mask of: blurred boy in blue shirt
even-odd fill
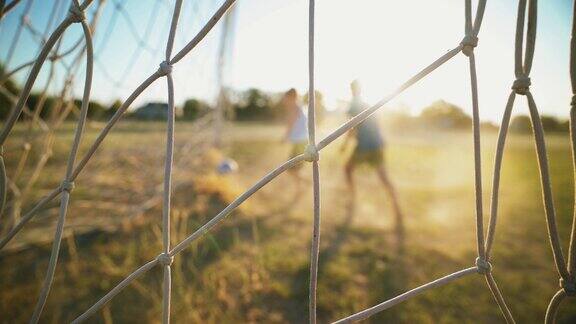
[[[342,147],[343,152],[345,150],[351,137],[355,138],[356,145],[352,153],[345,166],[345,174],[348,188],[354,200],[355,194],[355,190],[353,174],[355,168],[359,165],[365,164],[375,169],[379,178],[390,196],[395,214],[398,219],[401,219],[402,215],[395,189],[390,180],[386,170],[384,158],[385,142],[380,130],[376,117],[372,115],[349,132]],[[360,85],[358,81],[354,81],[351,84],[352,100],[348,112],[350,118],[354,117],[368,107],[362,100]]]

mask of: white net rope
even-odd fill
[[[530,74],[535,46],[537,11],[537,0],[519,0],[515,44],[515,79],[505,110],[498,138],[494,167],[489,224],[486,232],[483,223],[479,107],[474,48],[478,45],[478,37],[487,0],[479,0],[473,17],[472,0],[465,0],[465,20],[464,37],[457,46],[441,56],[404,83],[398,89],[345,123],[320,141],[316,139],[315,107],[314,96],[310,96],[308,115],[308,144],[304,152],[285,162],[267,174],[206,223],[175,246],[170,246],[170,204],[174,163],[174,85],[172,74],[173,67],[194,49],[220,20],[235,1],[225,0],[200,31],[179,51],[173,55],[175,37],[183,1],[176,0],[170,22],[170,29],[165,48],[165,57],[158,69],[144,80],[128,97],[108,122],[83,156],[77,157],[86,121],[95,60],[92,35],[103,0],[99,2],[89,25],[84,14],[94,0],[73,1],[67,16],[50,35],[41,35],[24,17],[18,29],[28,28],[43,45],[36,59],[16,69],[31,68],[23,88],[0,134],[0,146],[4,145],[21,113],[32,115],[31,122],[43,125],[41,118],[33,118],[37,111],[26,108],[27,99],[43,65],[48,61],[52,66],[61,58],[80,48],[72,65],[65,65],[69,77],[73,76],[81,57],[86,56],[86,67],[82,103],[64,177],[60,185],[36,203],[0,241],[0,248],[4,247],[39,211],[56,198],[60,198],[60,209],[49,264],[39,297],[31,319],[32,324],[38,322],[51,288],[61,243],[70,196],[74,188],[74,182],[112,129],[136,98],[155,82],[164,77],[167,83],[168,111],[162,201],[162,249],[159,254],[129,275],[76,319],[74,323],[84,322],[136,279],[156,267],[163,269],[163,323],[170,321],[171,267],[174,258],[196,240],[203,236],[255,193],[285,171],[304,162],[310,162],[312,166],[313,198],[313,223],[310,262],[309,313],[310,323],[316,323],[317,278],[320,240],[320,200],[319,157],[322,150],[339,137],[358,125],[388,102],[461,52],[468,57],[472,96],[477,257],[474,265],[439,278],[372,307],[337,321],[343,323],[362,320],[433,288],[444,285],[466,276],[477,273],[485,277],[488,287],[507,322],[514,323],[514,319],[494,279],[490,257],[495,235],[498,206],[500,174],[504,149],[512,108],[516,95],[523,95],[527,97],[536,145],[548,231],[555,262],[560,278],[560,289],[550,302],[545,319],[546,323],[553,323],[561,302],[568,296],[576,296],[576,248],[574,244],[576,233],[576,222],[573,221],[568,261],[564,257],[556,223],[543,128],[534,98],[530,91]],[[571,45],[572,53],[570,67],[573,94],[570,122],[572,150],[576,168],[576,60],[576,28],[574,24]],[[314,93],[314,36],[315,0],[309,0],[309,93]],[[63,33],[74,24],[82,25],[83,38],[67,50],[59,51]],[[7,189],[9,184],[2,155],[0,155],[0,195],[3,209]],[[8,4],[0,0],[0,12],[4,15],[21,2],[14,0]],[[120,1],[114,1],[116,8],[115,15],[119,14],[130,20]],[[64,88],[61,98],[63,108],[70,95],[69,86]],[[150,46],[141,41],[136,51],[151,50]],[[140,37],[134,24],[129,23],[136,39]],[[47,133],[53,132],[54,125],[44,125]],[[132,68],[127,66],[124,73],[129,74]],[[10,48],[8,58],[13,55],[14,50]],[[33,0],[28,0],[25,13]],[[13,70],[8,75],[18,72]]]
[[[7,179],[8,190],[11,194],[6,213],[2,219],[2,233],[7,235],[1,235],[0,245],[5,245],[20,226],[27,222],[27,215],[21,218],[22,205],[34,195],[34,190],[43,171],[54,156],[55,133],[71,115],[79,116],[79,104],[73,92],[77,87],[76,77],[81,66],[85,48],[83,44],[84,36],[78,37],[74,34],[69,36],[73,41],[67,42],[62,35],[48,57],[44,67],[48,65],[49,70],[45,85],[40,90],[33,107],[28,107],[29,101],[24,105],[21,119],[27,124],[21,145],[14,145],[14,139],[6,152],[17,163],[16,170]],[[41,50],[56,22],[63,19],[68,9],[66,4],[67,0],[55,0],[45,26],[35,26],[29,17],[33,4],[39,4],[33,0],[22,1],[23,6],[14,35],[11,39],[0,80],[0,91],[16,106],[19,93],[10,87],[11,79],[19,74],[23,74],[36,60],[31,60],[9,67],[5,63],[10,61],[11,54],[27,31],[32,35],[37,47]],[[127,20],[133,19],[128,15],[117,15],[121,4],[98,0],[91,9],[90,29],[94,35],[97,29],[103,31],[94,52],[95,67],[98,68],[105,47],[111,37],[111,32],[116,26],[116,17],[120,16]],[[209,141],[206,137],[213,115],[209,113],[192,123],[192,129],[197,136],[185,140],[179,149],[176,169],[183,170],[191,165],[195,165],[199,162],[185,154],[193,150],[198,153],[208,148]],[[131,207],[129,218],[135,217],[159,204],[159,187],[141,194],[146,198],[144,204],[137,204]],[[125,82],[116,81],[105,69],[100,69],[101,74],[115,89],[128,87]],[[97,28],[101,16],[105,12],[106,4],[113,4],[110,18],[105,26]],[[164,7],[165,12],[171,11],[168,4],[160,0],[156,0],[153,6],[154,17],[158,17],[157,9]],[[129,33],[136,45],[134,53],[140,52],[143,45],[137,35]],[[188,13],[204,16],[196,5]],[[164,29],[168,30],[171,16],[165,15]],[[120,71],[119,80],[125,80],[126,71]],[[35,164],[33,154],[38,152],[40,156]],[[59,78],[63,79],[63,86],[58,89]],[[139,55],[130,55],[130,63]],[[33,171],[29,177],[26,173],[30,167]],[[64,77],[57,74],[60,70],[64,70]],[[16,5],[8,5],[4,8],[13,9]],[[49,87],[58,94],[51,95]],[[135,25],[131,20],[125,25]],[[183,181],[179,181],[175,186],[181,186]],[[49,102],[53,98],[57,99],[55,103]],[[38,30],[45,30],[40,36]],[[151,24],[146,23],[146,31]],[[161,51],[159,46],[154,53]],[[201,73],[196,76],[204,77]],[[150,15],[146,21],[153,17]],[[68,42],[68,47],[63,47]]]

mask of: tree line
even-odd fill
[[[424,108],[419,115],[415,116],[402,112],[385,112],[383,118],[386,125],[390,129],[403,131],[421,129],[454,130],[470,130],[473,119],[460,107],[445,101],[439,100]],[[226,100],[220,102],[224,106],[228,120],[239,121],[281,121],[285,116],[285,110],[278,104],[282,93],[270,93],[257,89],[252,88],[244,91],[227,91]],[[192,121],[206,114],[214,109],[214,105],[198,98],[192,98],[185,101],[178,109],[177,119]],[[39,116],[44,119],[50,118],[54,112],[53,107],[57,107],[58,97],[50,95],[42,96],[38,93],[32,93],[26,103],[27,108],[31,113],[36,109],[40,109]],[[19,94],[20,89],[13,80],[7,78],[2,85],[0,93],[0,120],[6,119]],[[121,107],[121,103],[118,99],[108,106],[93,99],[89,104],[88,119],[107,121]],[[568,120],[546,115],[542,115],[541,119],[545,132],[569,132]],[[532,130],[530,118],[525,115],[518,115],[513,117],[510,126],[510,131],[517,133],[530,133]],[[318,120],[322,120],[327,111],[325,105],[323,96],[320,92],[316,92],[316,104]],[[481,127],[487,130],[497,130],[497,126],[489,122],[482,122]],[[126,112],[126,118],[138,119],[137,108]],[[77,112],[81,104],[81,100],[75,99],[73,103]],[[301,100],[305,106],[309,98],[306,93]],[[74,120],[76,114],[70,113],[66,118]],[[22,114],[21,119],[27,118],[27,114]]]
[[[253,88],[244,91],[228,91],[226,102],[222,102],[229,120],[242,121],[266,121],[283,120],[286,111],[278,104],[281,93],[269,93]],[[54,108],[60,98],[53,95],[43,95],[37,92],[32,92],[26,103],[27,110],[32,113],[39,108],[39,116],[44,119],[50,118],[55,113]],[[189,98],[181,106],[177,107],[177,119],[192,121],[215,109],[214,105],[197,98]],[[20,90],[12,80],[6,80],[2,86],[4,91],[0,91],[0,120],[6,119],[15,103]],[[89,104],[88,115],[89,120],[107,120],[116,113],[122,104],[118,99],[108,106],[96,100],[91,100]],[[318,114],[325,110],[321,92],[316,92],[316,101]],[[136,107],[126,112],[125,118],[139,119],[138,109],[143,107]],[[73,99],[74,111],[78,111],[82,103],[80,99]],[[74,112],[66,116],[67,120],[76,118]],[[161,109],[167,105],[160,103],[155,105]],[[28,118],[26,114],[22,114],[20,119]],[[307,102],[307,94],[302,101]],[[153,119],[160,119],[158,114]]]
[[[472,126],[472,118],[460,107],[451,103],[441,100],[439,100],[424,108],[419,115],[413,116],[404,112],[391,112],[385,113],[383,118],[386,126],[393,130],[401,131],[425,129],[444,130],[470,130]],[[569,124],[568,120],[548,115],[542,115],[541,118],[544,130],[549,133],[558,133],[569,132]],[[520,114],[512,117],[509,128],[510,132],[515,133],[532,133],[532,128],[531,121],[529,116]],[[482,130],[491,131],[497,131],[499,126],[489,121],[482,121],[480,125]]]

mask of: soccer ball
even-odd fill
[[[238,166],[237,162],[230,158],[227,158],[223,160],[218,164],[217,169],[218,173],[223,174],[228,174],[234,172],[238,170]]]

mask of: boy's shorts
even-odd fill
[[[306,147],[306,142],[303,142],[299,143],[294,143],[292,144],[292,148],[290,153],[289,158],[292,158],[300,154],[304,153],[304,151]]]
[[[293,143],[292,146],[289,156],[289,159],[293,158],[303,153],[306,147],[307,143],[306,142],[303,142],[299,143]],[[291,168],[291,170],[297,170],[301,168],[303,164],[304,163],[301,163]]]
[[[384,151],[383,147],[372,150],[360,150],[356,147],[349,160],[349,163],[356,165],[360,165],[365,164],[372,167],[378,167],[384,163]]]

